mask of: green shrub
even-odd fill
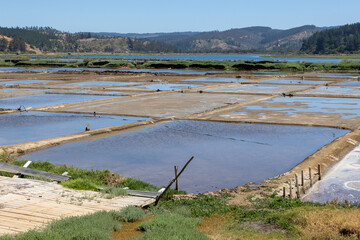
[[[197,239],[201,240],[204,239],[208,239],[204,233],[197,231],[196,227],[200,222],[200,220],[195,218],[189,218],[185,217],[175,214],[163,214],[154,217],[154,218],[148,221],[144,222],[139,225],[139,230],[145,231],[145,234],[141,235],[139,239],[168,239],[166,240],[177,239],[188,240]]]
[[[128,192],[124,189],[120,187],[112,186],[104,186],[106,187],[102,187],[100,191],[105,197],[109,199],[119,196],[124,196],[128,195]]]
[[[13,236],[8,235],[0,237],[0,240],[11,240],[9,239],[24,240],[34,239],[41,240],[75,240],[87,239],[108,240],[112,239],[112,231],[121,229],[121,223],[116,220],[111,212],[102,211],[89,215],[81,216],[64,218],[59,220],[55,220],[42,230],[41,231],[33,230]]]
[[[123,187],[127,187],[132,190],[136,190],[151,191],[155,191],[155,192],[159,190],[160,188],[153,185],[149,183],[142,181],[138,179],[132,178],[126,178],[123,182],[123,183],[118,186]]]
[[[145,214],[143,210],[139,207],[133,206],[128,206],[126,207],[121,209],[120,211],[116,212],[112,212],[115,219],[126,222],[134,222],[140,219],[144,218]]]
[[[84,179],[78,178],[76,179],[72,179],[65,181],[61,182],[60,184],[65,187],[73,189],[82,190],[95,190],[97,186],[94,182],[88,179]]]

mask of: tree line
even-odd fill
[[[345,25],[340,27],[327,30],[316,33],[306,40],[304,41],[300,52],[310,54],[338,54],[343,53],[347,54],[360,53],[360,23],[355,23],[357,24]]]

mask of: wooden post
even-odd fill
[[[312,179],[312,169],[313,168],[309,167],[309,178],[310,182],[310,186],[311,188],[313,184]]]
[[[283,187],[283,198],[286,198],[286,189],[287,188]]]
[[[295,174],[295,180],[296,194],[297,198],[300,198],[300,192],[299,181],[298,174]]]
[[[290,191],[289,195],[290,199],[293,199],[293,194],[292,183],[292,179],[290,179]]]
[[[193,160],[194,156],[192,156],[184,166],[176,177],[172,180],[170,182],[163,192],[159,195],[158,195],[154,204],[156,206],[158,203],[160,199],[171,186],[177,179],[182,173],[191,161]]]
[[[305,171],[301,170],[301,179],[302,193],[305,194],[305,190],[304,177],[304,172]]]
[[[322,165],[318,164],[318,170],[319,180],[321,180],[321,166]]]
[[[177,178],[175,182],[176,184],[176,189],[175,187],[176,191],[179,191],[178,179]],[[175,178],[177,176],[178,170],[178,166],[174,166],[175,174]]]

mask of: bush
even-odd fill
[[[196,227],[200,222],[200,220],[195,218],[189,218],[185,217],[175,214],[164,214],[153,217],[155,218],[148,221],[144,222],[139,225],[139,230],[145,231],[145,234],[141,235],[139,239],[165,239],[169,240],[174,239],[200,239],[208,239],[204,233],[197,231]]]
[[[143,210],[141,208],[134,206],[128,206],[118,211],[120,212],[112,212],[114,218],[120,221],[129,222],[134,222],[140,219],[144,218],[145,214]]]
[[[121,229],[121,223],[117,221],[113,214],[114,213],[102,211],[89,215],[74,217],[70,217],[54,221],[49,224],[46,228],[41,231],[33,230],[13,236],[8,235],[0,237],[0,240],[8,240],[12,239],[21,240],[35,239],[40,240],[71,240],[78,239],[76,240],[87,239],[108,240],[112,239],[112,231]]]

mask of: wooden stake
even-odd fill
[[[290,199],[293,199],[293,194],[292,183],[292,179],[290,179]]]
[[[300,198],[300,190],[299,183],[298,174],[295,174],[295,182],[296,192],[297,198]]]
[[[177,178],[176,180],[175,184],[176,182],[176,186],[175,190],[178,191],[179,191],[179,187],[178,180]],[[178,170],[178,166],[174,166],[175,174],[175,178],[177,176]]]
[[[194,156],[192,156],[184,166],[176,177],[172,180],[170,182],[163,192],[158,196],[157,196],[156,200],[154,204],[156,206],[158,203],[160,199],[171,186],[178,178],[182,173],[191,161],[193,160]]]
[[[304,172],[305,171],[301,170],[301,179],[302,193],[305,194],[305,190],[304,179]]]
[[[283,187],[283,198],[286,198],[286,189],[287,188]]]
[[[319,180],[321,180],[321,166],[322,165],[318,164],[318,170]]]
[[[310,182],[310,186],[311,188],[313,184],[312,179],[312,171],[311,173],[312,169],[313,168],[309,167],[309,178]]]

